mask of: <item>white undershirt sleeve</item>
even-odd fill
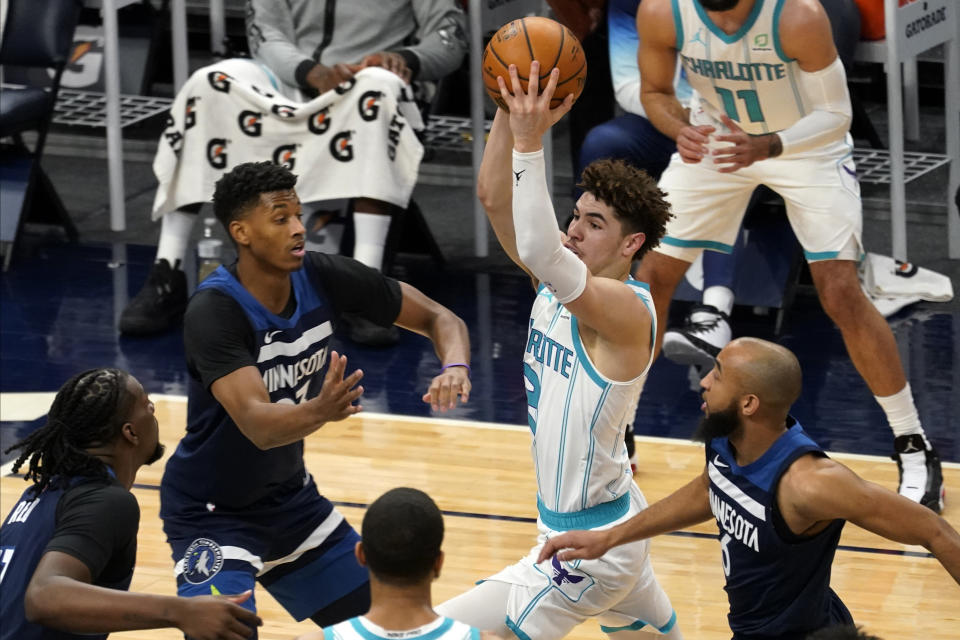
[[[778,132],[782,145],[782,156],[812,150],[841,139],[847,134],[852,117],[852,109],[844,69],[838,56],[830,65],[816,72],[806,72],[799,69],[798,80],[799,89],[812,111],[785,130]]]
[[[529,153],[513,152],[513,168],[514,180],[512,202],[516,244],[519,258],[535,277],[549,289],[562,304],[575,300],[583,293],[587,278],[587,266],[573,253],[564,247],[547,187],[545,161],[542,149]]]

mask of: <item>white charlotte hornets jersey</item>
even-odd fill
[[[748,133],[757,135],[786,129],[810,111],[799,91],[797,80],[799,65],[782,52],[777,28],[784,0],[758,0],[743,26],[734,34],[728,35],[715,25],[697,0],[672,0],[677,46],[688,81],[695,91],[690,103],[692,110],[701,107],[718,122],[721,114],[726,114]]]
[[[403,631],[396,631],[386,630],[371,622],[363,616],[359,616],[329,627],[324,627],[324,640],[480,640],[479,630],[447,617],[439,617],[436,621],[415,629]]]
[[[581,342],[577,320],[542,284],[533,305],[524,359],[524,374],[528,403],[528,423],[532,433],[532,449],[538,482],[538,505],[542,522],[552,529],[590,528],[611,522],[624,514],[629,506],[628,490],[633,482],[624,441],[624,427],[632,418],[650,363],[637,378],[627,382],[610,381],[595,369]],[[656,317],[648,285],[629,278],[626,283],[647,306],[654,324]],[[587,510],[585,519],[571,520],[570,516]]]

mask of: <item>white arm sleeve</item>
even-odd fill
[[[838,56],[832,64],[816,72],[806,72],[799,69],[799,89],[812,111],[788,128],[778,132],[782,145],[782,156],[811,150],[841,139],[847,134],[852,116],[852,109],[844,69]]]
[[[575,300],[583,293],[587,278],[587,267],[576,255],[563,246],[560,232],[547,188],[545,163],[542,149],[529,153],[513,152],[513,168],[514,180],[512,202],[516,244],[519,258],[532,274],[550,290],[562,304]]]

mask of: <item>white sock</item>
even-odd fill
[[[875,396],[876,400],[880,405],[884,412],[895,437],[914,434],[924,435],[925,444],[929,445],[926,439],[913,399],[910,385],[908,382],[903,389],[895,394],[883,397]]]
[[[714,307],[723,313],[729,316],[732,311],[735,297],[733,290],[724,286],[710,286],[703,291],[702,302],[705,305],[709,305]]]
[[[354,258],[364,264],[380,271],[382,265],[386,241],[392,219],[390,215],[385,215],[354,211],[353,216],[355,233]]]
[[[155,261],[166,259],[172,268],[182,268],[182,264],[185,257],[193,226],[200,215],[193,213],[186,213],[180,210],[174,210],[163,215],[162,220],[160,237]]]

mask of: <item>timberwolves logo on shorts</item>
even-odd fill
[[[218,544],[208,538],[199,538],[189,545],[184,555],[183,562],[183,575],[186,581],[193,584],[200,584],[210,579],[220,571],[223,565],[223,554]]]

